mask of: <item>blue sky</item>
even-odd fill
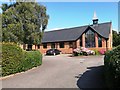
[[[69,28],[72,27],[87,25],[92,24],[92,20],[94,11],[96,11],[97,16],[99,20],[99,23],[110,22],[111,20],[113,29],[118,30],[118,3],[116,2],[42,2],[41,4],[46,6],[47,8],[47,13],[50,17],[48,25],[46,31],[53,29]],[[1,5],[1,1],[0,3]]]
[[[54,29],[74,27],[79,26],[92,24],[92,20],[94,11],[96,11],[97,16],[99,20],[99,23],[110,22],[111,20],[113,29],[118,30],[118,3],[116,2],[98,2],[100,3],[96,2],[74,2],[76,3],[70,2],[43,2],[45,3],[40,3],[46,6],[47,8],[47,13],[48,13],[50,17],[48,25],[47,30]]]

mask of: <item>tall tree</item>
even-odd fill
[[[2,32],[3,39],[1,40],[8,42],[8,41],[11,42],[17,42],[27,44],[33,44],[37,45],[40,44],[42,36],[43,33],[46,28],[46,27],[48,23],[49,16],[46,13],[46,7],[42,5],[37,4],[39,3],[31,2],[17,2],[9,6],[9,8],[5,10],[2,14],[2,22],[3,34]]]
[[[9,6],[6,4],[2,4],[1,9],[2,7],[3,12],[7,10]]]
[[[113,30],[113,46],[115,46],[115,47],[119,45],[120,45],[120,34]]]

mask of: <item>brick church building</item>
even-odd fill
[[[94,13],[93,22],[93,24],[92,25],[88,25],[77,27],[69,28],[58,30],[51,31],[45,32],[43,36],[42,43],[41,45],[36,48],[39,49],[41,53],[45,53],[48,49],[55,48],[56,48],[61,51],[63,52],[61,53],[72,53],[72,52],[74,48],[83,47],[93,50],[98,50],[103,49],[108,50],[112,49],[112,23],[110,22],[98,23],[98,19],[96,15],[96,13]],[[34,49],[35,47],[36,46],[31,47]]]

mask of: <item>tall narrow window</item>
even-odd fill
[[[102,37],[98,36],[98,47],[102,47]]]
[[[38,49],[40,49],[40,44],[37,45]]]
[[[43,46],[44,49],[48,48],[47,47],[47,43],[44,43]]]
[[[73,42],[69,42],[69,48],[73,48]]]
[[[64,48],[64,42],[60,42],[60,44],[59,42],[60,48]]]
[[[51,43],[51,48],[55,48],[55,43]]]
[[[82,35],[80,38],[80,46],[82,46]]]
[[[85,33],[85,45],[87,48],[91,47],[95,47],[95,33],[93,31],[89,30]]]

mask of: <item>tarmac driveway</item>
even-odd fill
[[[44,56],[43,59],[43,63],[42,65],[38,67],[23,73],[16,75],[13,76],[2,80],[2,87],[5,88],[97,88],[104,87],[103,72],[103,57],[105,56],[87,56],[75,57],[71,57],[67,54],[63,55],[53,56]]]

